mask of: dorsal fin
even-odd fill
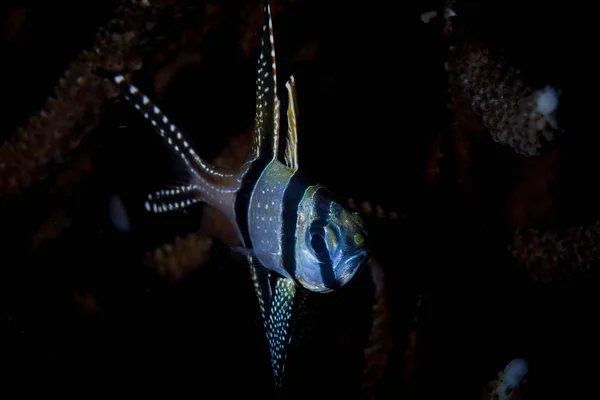
[[[270,160],[274,159],[277,155],[278,149],[280,116],[280,104],[277,94],[277,84],[275,50],[271,12],[269,2],[265,0],[264,5],[264,23],[262,28],[261,41],[261,50],[258,63],[258,69],[256,99],[256,108],[253,153],[252,158],[255,160],[259,158],[266,158]]]
[[[197,175],[205,179],[210,180],[228,178],[235,178],[235,172],[216,167],[207,162],[198,156],[179,129],[173,124],[169,120],[155,104],[135,86],[127,82],[125,78],[121,75],[115,75],[111,79],[119,88],[124,96],[155,128],[158,132],[165,140],[171,150],[182,159],[190,173]]]
[[[295,81],[293,76],[290,77],[286,85],[288,96],[288,105],[287,114],[288,130],[286,139],[284,160],[286,165],[293,170],[298,170],[297,140],[298,142],[297,129],[298,108],[296,96]]]

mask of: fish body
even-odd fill
[[[280,102],[277,96],[277,79],[272,20],[268,0],[264,5],[264,24],[262,29],[261,50],[258,66],[255,124],[252,150],[247,160],[238,170],[232,171],[213,166],[199,157],[179,129],[143,94],[120,74],[111,77],[126,99],[136,107],[165,140],[169,147],[181,158],[190,176],[186,185],[159,191],[149,196],[145,206],[149,212],[163,212],[183,208],[197,202],[204,202],[220,210],[232,224],[248,258],[271,353],[272,366],[277,386],[281,384],[285,362],[287,345],[291,341],[293,327],[292,315],[298,286],[313,292],[327,293],[349,283],[369,257],[363,224],[357,213],[348,212],[335,201],[332,194],[322,186],[309,180],[298,171],[297,138],[297,118],[298,112],[294,78],[290,77],[286,85],[288,97],[287,120],[287,135],[280,135]],[[279,157],[279,148],[285,149],[283,157]]]
[[[310,183],[298,170],[297,143],[297,106],[294,80],[292,76],[286,85],[288,93],[288,131],[286,137],[279,134],[280,103],[277,94],[277,79],[272,21],[268,1],[264,6],[265,22],[263,27],[257,84],[255,130],[252,152],[248,160],[239,170],[233,171],[216,167],[201,159],[180,131],[149,98],[118,74],[112,78],[128,101],[132,103],[155,128],[184,163],[190,176],[186,185],[160,191],[150,195],[144,207],[150,212],[163,212],[182,208],[197,202],[204,202],[220,210],[232,223],[243,246],[261,266],[280,275],[313,292],[329,292],[348,283],[368,258],[368,251],[365,245],[366,234],[358,214],[347,211],[336,202],[330,192],[319,184]],[[283,163],[278,157],[280,142],[286,146]]]

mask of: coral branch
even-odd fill
[[[145,265],[157,271],[162,276],[172,281],[178,281],[208,261],[210,257],[210,251],[213,243],[212,238],[194,233],[182,237],[177,237],[172,244],[166,244],[147,255],[144,261]]]
[[[456,113],[461,111],[462,98],[467,98],[472,110],[482,118],[482,122],[489,131],[496,142],[510,146],[519,154],[531,156],[540,154],[562,131],[558,125],[556,114],[559,104],[559,93],[555,88],[548,86],[536,89],[529,87],[518,69],[508,63],[500,54],[493,51],[484,44],[465,40],[455,31],[464,32],[464,26],[453,27],[455,13],[452,9],[454,1],[448,0],[444,12],[443,33],[451,43],[449,50],[449,59],[445,66],[448,71],[451,97],[451,108]],[[423,22],[428,23],[431,18],[438,16],[437,11],[422,15]]]
[[[393,343],[391,329],[390,311],[387,302],[386,288],[383,268],[378,262],[371,258],[368,263],[369,268],[375,288],[373,311],[373,320],[370,335],[371,345],[365,351],[366,366],[363,375],[363,389],[371,394],[371,398],[375,388],[383,376],[389,355],[392,349]]]
[[[509,245],[509,250],[520,266],[527,270],[534,280],[538,281],[547,282],[560,278],[568,278],[582,273],[592,268],[592,266],[600,261],[600,221],[588,227],[574,227],[559,231],[548,230],[544,231],[534,229],[522,230],[517,230],[514,235],[512,241]]]
[[[129,0],[117,9],[115,18],[108,23],[107,27],[100,30],[91,49],[83,52],[71,63],[55,87],[54,95],[48,98],[42,110],[31,117],[27,125],[18,129],[17,134],[0,146],[0,194],[18,194],[35,182],[41,180],[47,176],[53,163],[63,162],[71,150],[77,147],[84,136],[92,131],[97,125],[106,102],[118,95],[114,86],[92,73],[97,69],[104,69],[124,73],[128,73],[141,68],[142,62],[138,46],[146,39],[148,28],[152,26],[160,9],[164,5],[162,1],[136,0]]]
[[[552,143],[560,131],[556,118],[556,111],[558,107],[558,92],[550,86],[536,91],[527,87],[518,70],[510,66],[502,59],[493,55],[491,51],[475,44],[465,44],[453,47],[451,60],[446,64],[449,73],[453,103],[462,95],[467,95],[473,111],[480,115],[485,126],[490,132],[495,141],[513,147],[516,152],[528,156],[539,155],[547,143]]]

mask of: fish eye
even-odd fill
[[[364,243],[364,238],[361,234],[357,233],[356,232],[353,236],[353,239],[355,244],[360,246],[361,245]]]

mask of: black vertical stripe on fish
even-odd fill
[[[332,262],[326,262],[324,263],[320,263],[319,265],[321,269],[321,273],[324,283],[326,287],[332,290],[338,289],[341,285],[339,281],[336,279]]]
[[[310,229],[311,241],[311,245],[316,256],[319,262],[319,266],[321,270],[321,274],[326,287],[333,289],[337,289],[340,285],[335,276],[332,262],[325,239],[325,228],[326,220],[321,217],[314,222]]]
[[[242,181],[241,186],[236,197],[235,208],[236,221],[240,232],[243,238],[245,247],[251,249],[253,245],[250,237],[249,228],[248,216],[251,198],[257,182],[263,172],[271,161],[266,158],[259,157],[256,161],[254,161],[245,175]]]
[[[279,136],[279,100],[277,96],[277,84],[273,29],[269,2],[265,1],[263,7],[263,24],[261,36],[261,49],[258,64],[256,99],[256,106],[253,149],[254,157],[252,164],[244,177],[236,199],[235,206],[236,222],[246,248],[253,248],[249,230],[248,214],[252,195],[258,180],[268,165],[277,155]]]

